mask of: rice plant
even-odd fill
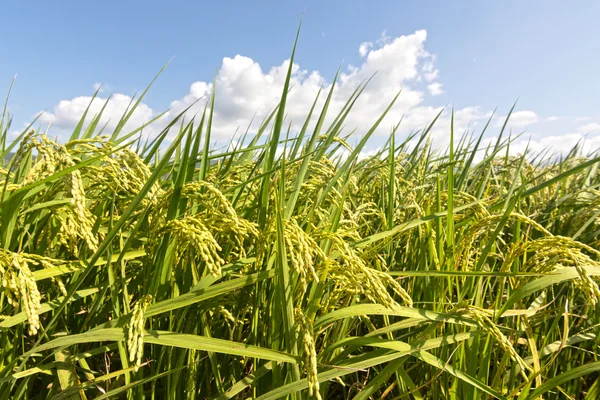
[[[210,149],[215,89],[204,114],[186,123],[180,114],[150,143],[137,140],[140,130],[122,131],[143,95],[107,136],[98,125],[102,114],[86,120],[86,112],[68,142],[60,143],[29,126],[16,140],[9,141],[10,118],[4,110],[1,123],[2,179],[0,249],[0,399],[229,399],[233,398],[346,399],[600,399],[599,326],[600,227],[599,154],[583,154],[577,148],[565,157],[509,157],[511,138],[501,133],[494,145],[481,148],[484,133],[455,139],[452,126],[449,148],[438,150],[431,147],[431,125],[403,139],[394,129],[381,152],[365,159],[358,157],[386,114],[373,116],[374,124],[354,148],[349,146],[342,128],[361,90],[357,89],[330,125],[326,126],[333,85],[321,110],[307,112],[307,122],[298,133],[286,131],[284,118],[292,62],[279,104],[254,135],[246,135],[233,150]],[[167,133],[178,132],[167,147]]]

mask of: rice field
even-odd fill
[[[289,130],[284,115],[290,76],[289,71],[280,102],[255,133],[224,149],[210,148],[215,90],[203,114],[190,121],[180,115],[149,142],[139,139],[140,128],[130,132],[123,129],[143,96],[125,113],[114,132],[102,132],[101,115],[84,115],[67,142],[61,143],[30,127],[15,140],[9,138],[10,121],[5,108],[0,129],[3,160],[0,237],[0,399],[280,399],[600,399],[599,314],[600,239],[600,156],[577,148],[562,157],[547,155],[510,156],[511,137],[503,131],[491,145],[482,146],[486,131],[458,136],[451,125],[449,148],[432,147],[431,125],[406,137],[394,129],[377,155],[359,157],[385,115],[374,115],[372,128],[352,147],[344,123],[363,87],[359,86],[338,115],[327,114],[333,88],[319,95],[326,99],[324,107],[307,110],[306,122],[298,132]]]

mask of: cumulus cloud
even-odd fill
[[[539,119],[538,115],[534,111],[528,110],[523,110],[521,111],[517,111],[512,113],[508,122],[508,127],[517,129],[521,129],[527,127],[536,123]],[[496,126],[501,127],[505,122],[507,116],[501,116],[496,118]]]
[[[426,30],[420,30],[411,34],[393,38],[383,35],[376,42],[363,42],[358,49],[360,65],[350,65],[341,72],[331,102],[326,123],[331,122],[357,87],[369,79],[369,82],[346,120],[347,132],[355,128],[357,136],[364,134],[379,117],[397,94],[402,91],[395,104],[381,124],[376,134],[388,134],[392,126],[402,119],[401,131],[410,131],[424,128],[442,109],[424,104],[424,92],[418,89],[418,82],[423,80],[430,82],[440,75],[434,64],[435,58],[425,50]],[[259,63],[248,57],[238,55],[234,57],[225,57],[216,79],[216,95],[214,115],[214,133],[216,139],[228,139],[238,127],[245,127],[255,114],[257,121],[261,121],[278,103],[289,64],[289,60],[268,70],[264,70]],[[307,71],[295,63],[292,67],[291,87],[286,104],[286,114],[289,121],[293,121],[293,127],[298,128],[302,123],[318,92],[322,89],[317,108],[321,107],[333,83],[316,71]],[[171,103],[171,116],[177,114],[197,100],[209,97],[212,90],[212,82],[198,81],[192,84],[188,93],[182,98]],[[483,118],[489,114],[473,107],[458,111],[466,117]],[[439,123],[440,130],[433,130],[447,137],[448,115],[444,114]],[[442,92],[442,83],[433,82],[427,87],[433,96]],[[193,114],[199,113],[206,103],[201,100],[189,111]],[[461,119],[461,130],[470,122]]]
[[[580,153],[587,157],[600,149],[600,135],[587,135],[580,133],[568,133],[570,134],[558,135],[542,136],[538,134],[533,134],[528,137],[521,137],[511,141],[509,149],[510,155],[519,156],[526,154],[530,159],[541,154],[547,159],[556,157],[565,156],[576,146],[578,146]],[[484,149],[489,145],[494,145],[498,137],[488,137],[482,141],[480,149]],[[476,161],[480,161],[483,157],[483,152],[480,152],[476,158]]]
[[[423,65],[423,74],[425,79],[430,82],[438,78],[439,76],[439,70],[434,67],[434,63],[435,57],[431,56],[430,60]]]
[[[108,99],[103,97],[97,97],[92,101],[92,96],[82,96],[67,100],[63,100],[58,103],[51,112],[45,111],[41,113],[39,121],[51,125],[61,131],[71,131],[77,124],[88,106],[89,110],[86,119],[86,124],[90,122],[101,110]],[[108,133],[115,128],[125,111],[132,102],[132,97],[122,94],[115,94],[110,99],[100,119],[99,126],[106,126]],[[133,130],[148,122],[155,114],[153,110],[146,104],[140,103],[125,126],[125,130]]]
[[[373,47],[373,43],[371,42],[363,42],[359,47],[359,53],[361,57],[365,57],[370,49]]]
[[[432,96],[436,96],[442,94],[443,92],[442,88],[442,84],[438,83],[439,82],[435,82],[433,83],[428,85],[428,89],[430,93]]]
[[[423,103],[425,95],[418,82],[428,82],[427,89],[432,96],[442,93],[442,84],[434,80],[438,78],[439,72],[435,65],[435,57],[424,49],[428,33],[424,30],[419,30],[414,33],[393,38],[384,34],[373,42],[363,42],[358,48],[359,64],[349,65],[340,73],[329,108],[326,127],[342,109],[355,89],[365,82],[369,81],[345,122],[344,133],[355,130],[358,136],[365,134],[384,111],[396,95],[401,92],[395,104],[381,124],[376,134],[388,134],[392,126],[402,119],[401,132],[423,129],[443,108]],[[276,107],[280,98],[290,61],[286,60],[267,70],[249,56],[224,57],[216,79],[216,94],[213,125],[213,138],[217,141],[228,141],[239,128],[245,129],[253,117],[256,126]],[[333,84],[317,70],[308,71],[295,62],[292,66],[291,86],[286,103],[286,116],[293,129],[297,129],[303,124],[310,107],[321,90],[316,112],[313,118],[315,123],[320,108]],[[200,80],[192,83],[188,92],[180,98],[171,102],[169,111],[161,124],[191,106],[186,116],[187,120],[202,112],[213,89],[213,82]],[[43,113],[41,120],[67,132],[76,125],[91,99],[88,95],[59,102],[50,112]],[[107,129],[112,130],[131,100],[129,96],[122,94],[115,94],[104,112],[101,124],[108,123]],[[489,114],[473,106],[456,110],[455,129],[464,129],[475,120],[484,118]],[[157,114],[148,104],[141,104],[134,114],[127,128],[141,125]],[[449,116],[446,111],[432,132],[443,137],[448,137]],[[100,110],[106,98],[97,98],[90,107],[89,120]],[[154,123],[154,131],[160,130],[161,123]]]
[[[588,137],[578,133],[573,133],[569,134],[533,138],[530,140],[520,139],[513,143],[510,150],[514,154],[523,154],[528,147],[530,154],[538,154],[547,151],[549,156],[554,156],[565,155],[577,145],[579,145],[584,154],[593,151],[597,151],[600,147],[600,136]]]
[[[587,124],[579,128],[579,131],[583,133],[600,133],[600,124],[598,123],[589,123],[591,124]]]
[[[13,129],[8,132],[8,137],[12,139],[15,139],[23,132]]]
[[[357,49],[359,61],[356,65],[349,65],[341,71],[331,101],[325,126],[332,122],[356,88],[369,81],[344,123],[342,135],[354,131],[357,136],[363,136],[381,115],[396,95],[401,92],[396,102],[374,135],[387,135],[393,126],[401,120],[400,134],[423,129],[442,111],[441,115],[432,131],[435,147],[444,148],[449,141],[450,109],[425,102],[425,89],[432,95],[442,94],[442,83],[438,82],[439,72],[435,65],[435,57],[426,50],[427,31],[419,30],[413,33],[392,38],[384,34],[377,40],[360,44]],[[224,58],[216,78],[216,93],[212,135],[215,141],[226,144],[240,128],[244,131],[253,118],[255,122],[249,131],[254,132],[259,124],[278,104],[290,62],[286,60],[280,64],[266,69],[250,57],[237,55]],[[303,124],[307,114],[317,95],[321,91],[312,123],[314,124],[333,82],[318,71],[304,69],[295,62],[292,66],[291,83],[286,105],[287,123],[292,123],[292,133]],[[163,120],[153,124],[154,128],[145,131],[157,132],[166,122],[190,106],[185,120],[202,113],[213,89],[213,82],[199,80],[191,84],[188,92],[171,102],[169,111]],[[61,101],[51,111],[43,113],[41,120],[67,132],[75,126],[91,100],[89,95]],[[476,106],[463,107],[454,109],[454,126],[457,136],[490,118],[491,113]],[[112,130],[131,101],[131,96],[115,93],[104,113],[101,124],[107,123],[107,131]],[[133,115],[126,129],[138,127],[159,113],[143,102]],[[511,126],[520,127],[531,125],[539,119],[536,112],[525,110],[516,112],[511,116]],[[99,112],[107,98],[96,98],[90,108],[88,121]]]

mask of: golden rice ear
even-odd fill
[[[482,329],[495,339],[502,349],[507,352],[510,356],[520,367],[520,372],[525,380],[525,381],[529,381],[529,379],[525,373],[525,371],[534,372],[530,365],[526,364],[522,357],[519,354],[511,342],[500,330],[496,324],[492,321],[484,310],[480,308],[468,305],[461,308],[455,308],[455,310],[469,316],[471,318],[476,321],[480,328]]]
[[[38,312],[41,307],[41,296],[34,278],[26,262],[16,254],[14,254],[12,265],[18,277],[18,287],[20,300],[22,309],[25,310],[29,324],[28,331],[30,335],[35,335],[40,327],[40,321]]]
[[[302,339],[304,355],[304,365],[307,377],[309,396],[315,396],[316,399],[321,400],[320,390],[320,386],[318,378],[318,371],[317,354],[315,346],[315,339],[312,321],[304,314],[300,308],[294,308],[294,315],[297,329],[300,333]]]
[[[390,289],[401,298],[404,303],[410,307],[413,305],[413,300],[406,290],[386,272],[377,270],[368,266],[357,250],[351,247],[339,234],[333,234],[329,232],[325,236],[332,241],[332,249],[338,254],[338,258],[328,263],[328,275],[336,286],[333,296],[340,298],[347,296],[361,295],[365,297],[370,301],[393,309],[399,305],[393,297],[389,293],[388,289]]]
[[[129,361],[134,363],[136,372],[139,368],[143,356],[144,344],[145,317],[144,314],[148,305],[152,303],[152,295],[144,295],[135,304],[132,311],[127,338],[127,346],[129,354]]]
[[[286,248],[286,252],[294,269],[299,276],[300,284],[300,297],[306,292],[308,285],[308,277],[312,281],[319,282],[319,279],[315,267],[323,263],[325,255],[314,239],[301,229],[295,219],[284,221],[284,240]]]
[[[176,262],[178,263],[184,255],[191,251],[205,263],[210,273],[216,277],[221,275],[221,268],[226,262],[220,257],[219,253],[222,249],[210,231],[200,218],[192,216],[186,216],[179,219],[174,219],[168,222],[162,229],[165,232],[169,232],[176,241]]]
[[[18,253],[12,253],[4,251],[0,251],[0,285],[4,290],[3,296],[5,296],[8,303],[14,307],[20,306],[27,318],[29,335],[35,335],[41,326],[40,321],[39,314],[41,310],[41,303],[42,297],[38,289],[37,284],[29,267],[27,258]]]

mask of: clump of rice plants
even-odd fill
[[[598,359],[600,248],[600,157],[575,151],[563,158],[507,157],[511,139],[501,137],[483,153],[480,139],[451,137],[449,151],[432,149],[430,127],[403,140],[394,131],[380,153],[362,160],[359,156],[382,116],[354,148],[348,145],[341,129],[357,91],[330,127],[325,125],[328,99],[313,129],[308,124],[295,136],[282,134],[290,71],[278,106],[248,143],[244,140],[232,151],[210,150],[212,107],[199,119],[182,123],[180,114],[150,144],[134,139],[139,131],[122,132],[132,109],[109,137],[98,133],[99,115],[86,127],[82,120],[67,143],[60,143],[31,128],[9,143],[6,114],[0,127],[3,161],[0,236],[0,398],[27,399],[228,399],[232,398],[401,399],[517,399],[600,398],[600,363]],[[179,132],[169,146],[163,145],[168,132]]]

